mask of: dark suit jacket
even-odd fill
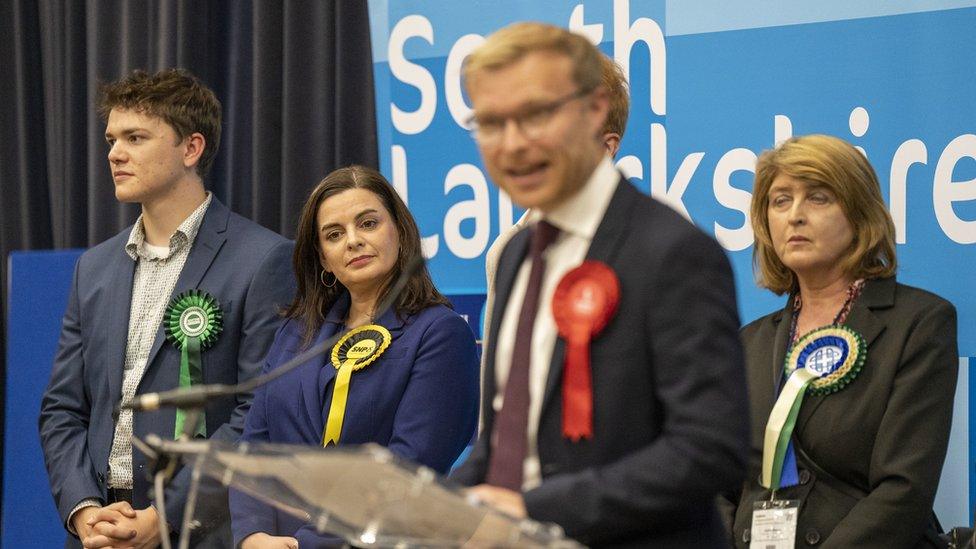
[[[538,432],[538,447],[543,483],[523,495],[530,518],[560,524],[568,534],[586,544],[606,546],[705,547],[724,546],[722,528],[712,499],[720,491],[739,485],[745,472],[748,429],[748,413],[732,275],[726,256],[715,242],[669,208],[638,192],[631,184],[621,179],[585,257],[607,263],[620,279],[621,297],[617,314],[591,344],[594,438],[574,443],[562,437],[561,388],[565,341],[558,338],[551,362]],[[467,486],[484,482],[491,449],[489,441],[495,413],[491,404],[496,392],[494,344],[489,346],[483,382],[483,431],[470,457],[453,476]],[[502,253],[494,290],[497,296],[489,340],[494,343],[507,305],[515,276],[526,253],[529,235],[524,231],[516,235]]]
[[[947,447],[958,367],[955,308],[934,294],[899,284],[892,278],[868,281],[851,310],[846,325],[863,336],[868,345],[866,364],[850,385],[829,396],[804,396],[793,438],[810,459],[799,456],[800,484],[777,492],[779,498],[801,500],[797,546],[819,544],[824,547],[893,548],[927,546],[926,533]],[[742,329],[752,407],[752,468],[735,516],[734,533],[736,545],[747,548],[753,501],[769,495],[758,483],[765,426],[776,397],[786,354],[792,302],[784,309],[757,320]]]
[[[464,319],[447,307],[438,305],[401,319],[392,309],[376,322],[390,331],[393,342],[376,361],[352,374],[340,439],[341,445],[375,443],[387,447],[398,456],[445,473],[471,439],[477,427],[479,364],[474,336]],[[242,440],[250,442],[268,442],[320,446],[332,399],[336,370],[325,356],[318,356],[257,390],[246,423]],[[299,537],[302,547],[330,546],[337,543],[336,538],[319,538],[306,522],[276,510],[236,491],[231,491],[231,504],[235,547],[250,534],[258,532]],[[290,319],[279,331],[265,364],[266,372],[276,368],[303,351],[301,324]],[[331,310],[313,345],[323,342],[337,332],[348,311],[348,293]]]
[[[55,503],[64,522],[78,502],[90,497],[106,501],[108,462],[115,425],[112,409],[120,400],[135,262],[123,250],[132,227],[85,252],[77,263],[49,385],[43,397],[39,422],[41,441]],[[256,375],[280,322],[278,308],[288,304],[295,290],[290,260],[293,246],[290,241],[235,214],[214,198],[206,213],[172,295],[197,287],[215,296],[223,312],[223,330],[214,346],[202,352],[203,382],[233,384]],[[160,325],[137,394],[178,388],[180,351],[167,341]],[[214,399],[206,407],[206,429],[209,437],[235,441],[242,429],[249,398],[243,396]],[[153,432],[165,438],[173,436],[175,409],[134,413],[133,435],[142,438]],[[167,492],[166,513],[170,525],[179,528],[189,482],[189,469],[178,472]],[[134,508],[149,506],[146,456],[133,448]],[[227,498],[215,493],[215,512]],[[69,537],[68,545],[78,544],[77,538]]]

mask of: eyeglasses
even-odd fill
[[[579,90],[564,97],[544,104],[531,107],[518,114],[500,117],[487,116],[481,117],[474,115],[468,119],[466,125],[472,137],[483,145],[495,145],[501,140],[508,121],[511,120],[526,139],[536,140],[542,137],[546,128],[560,108],[574,100],[588,95],[592,90]]]

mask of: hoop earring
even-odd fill
[[[320,274],[320,280],[323,285],[328,288],[334,288],[337,282],[337,279],[334,274],[327,272],[324,268]],[[332,274],[333,278],[331,284],[326,282],[326,274]]]

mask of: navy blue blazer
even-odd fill
[[[479,362],[473,333],[463,318],[445,306],[434,306],[401,319],[391,310],[375,322],[391,331],[392,343],[375,362],[352,374],[340,439],[340,445],[374,443],[388,447],[396,455],[445,473],[472,438],[478,422]],[[337,371],[326,356],[319,356],[257,390],[246,422],[242,441],[267,442],[320,446],[329,409]],[[297,536],[303,540],[302,546],[315,546],[313,532],[304,521],[280,512],[236,491],[231,491],[231,512],[235,546],[253,532]],[[277,367],[303,351],[301,322],[289,320],[280,330],[266,360],[265,372]],[[348,309],[349,299],[345,293],[331,309],[313,345],[324,341],[340,330]]]
[[[621,297],[616,315],[591,343],[594,437],[574,443],[562,436],[562,373],[566,342],[558,337],[550,364],[538,429],[538,452],[543,480],[540,486],[523,494],[529,518],[560,524],[570,536],[590,546],[649,547],[725,547],[723,529],[713,500],[719,492],[736,488],[746,470],[749,431],[742,351],[738,336],[739,326],[731,268],[720,246],[670,208],[637,191],[628,181],[621,178],[585,257],[611,266],[620,281]],[[452,476],[461,484],[472,485],[484,482],[492,449],[489,438],[495,417],[492,401],[495,395],[495,345],[488,344],[483,382],[482,433],[469,458]],[[507,305],[512,287],[529,245],[529,233],[524,230],[514,236],[502,253],[495,284],[496,299],[488,339],[494,343]]]
[[[79,502],[90,497],[106,502],[108,463],[115,425],[112,409],[120,400],[135,262],[124,251],[131,227],[85,252],[78,260],[48,388],[43,397],[39,422],[41,442],[54,500],[63,522]],[[223,331],[215,345],[202,353],[203,382],[233,384],[256,375],[281,320],[277,310],[292,299],[295,284],[290,262],[293,244],[281,236],[233,213],[214,197],[206,213],[172,295],[195,288],[214,294],[223,312]],[[180,352],[168,342],[159,326],[137,394],[168,390],[178,387]],[[243,396],[214,399],[206,407],[207,436],[230,441],[238,439],[250,399]],[[173,437],[175,409],[135,413],[133,435],[142,439],[149,433]],[[166,519],[175,527],[180,526],[189,483],[189,469],[178,472],[166,493]],[[133,453],[134,508],[149,506],[146,457],[135,449]],[[217,495],[213,510],[226,505],[226,497]],[[69,536],[68,545],[78,545],[77,539]],[[227,521],[226,511],[214,521]]]

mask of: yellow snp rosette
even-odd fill
[[[378,359],[390,344],[392,340],[390,332],[382,326],[371,324],[354,329],[341,338],[333,348],[331,355],[331,363],[338,371],[334,385],[332,399],[322,441],[323,446],[337,445],[340,437],[352,373],[365,367]]]
[[[784,364],[784,375],[787,380],[769,416],[765,430],[762,468],[760,481],[763,486],[774,492],[779,488],[785,456],[805,392],[814,395],[827,395],[842,389],[853,381],[864,365],[868,347],[860,334],[843,325],[830,325],[810,332],[801,338],[790,350]]]

